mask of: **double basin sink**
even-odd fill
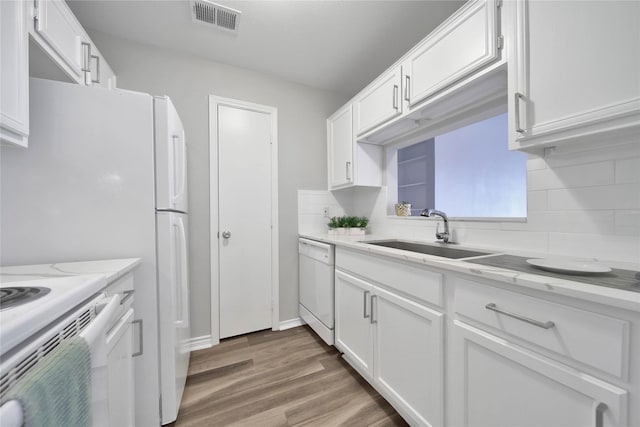
[[[462,259],[489,255],[493,255],[493,253],[454,248],[447,246],[437,246],[417,243],[400,240],[382,240],[378,241],[362,241],[361,243],[403,250],[452,259]]]

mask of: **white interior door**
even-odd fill
[[[218,178],[218,222],[220,339],[272,327],[272,255],[272,236],[272,114],[246,106],[217,104]]]

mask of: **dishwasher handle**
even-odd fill
[[[299,256],[306,256],[316,261],[329,265],[334,265],[334,246],[330,244],[324,243],[302,238],[299,238]]]

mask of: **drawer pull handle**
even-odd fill
[[[374,299],[378,300],[377,299],[378,295],[372,295],[371,298],[371,315],[370,322],[371,324],[375,324],[378,323],[377,317],[375,320],[374,317]]]
[[[365,318],[369,318],[371,314],[367,314],[367,304],[368,296],[370,293],[370,291],[365,291],[363,297],[364,295],[363,302],[364,309],[363,316]]]
[[[124,297],[121,299],[120,304],[121,305],[122,305],[129,299],[134,296],[135,290],[129,290],[123,292]]]
[[[604,415],[603,417],[604,412],[608,409],[607,405],[604,403],[599,403],[596,407],[595,412],[596,416],[595,421],[595,426],[598,427],[603,427],[604,425]]]
[[[552,321],[548,321],[544,322],[540,321],[524,316],[501,309],[497,307],[495,303],[490,303],[485,306],[486,309],[491,310],[496,312],[525,322],[544,329],[549,329],[555,326],[555,323]]]

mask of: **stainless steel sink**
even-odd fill
[[[362,243],[391,248],[426,254],[436,256],[455,259],[460,259],[488,255],[492,255],[492,253],[467,250],[454,248],[446,246],[437,246],[410,242],[399,240],[384,240],[382,241],[362,241]]]

